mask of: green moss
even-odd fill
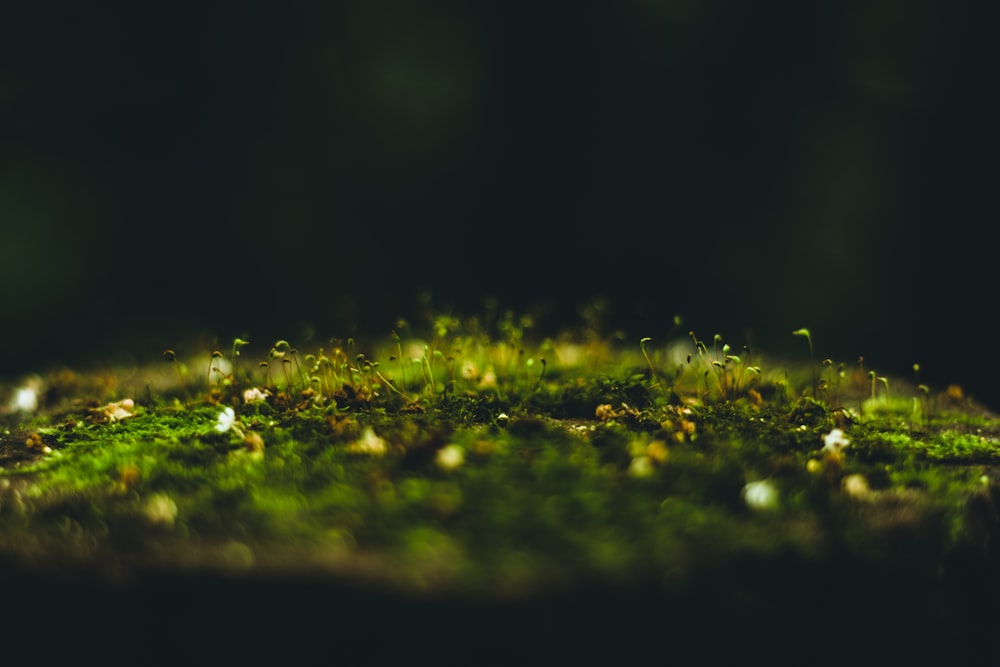
[[[542,342],[533,352],[516,351],[524,337],[507,332],[499,344],[472,335],[427,345],[415,362],[397,364],[402,342],[355,355],[336,345],[298,356],[300,371],[291,363],[264,371],[249,362],[249,344],[241,350],[241,371],[194,394],[198,382],[189,376],[190,407],[184,406],[173,366],[135,373],[132,385],[80,381],[28,419],[8,414],[0,467],[0,550],[15,558],[114,564],[117,569],[139,567],[152,556],[225,568],[307,567],[317,561],[363,565],[378,578],[407,587],[457,586],[486,592],[501,578],[508,587],[528,589],[595,575],[663,580],[662,573],[717,567],[742,557],[769,558],[779,554],[821,560],[836,552],[861,563],[882,561],[912,551],[928,572],[945,565],[949,552],[979,533],[968,513],[969,500],[992,492],[1000,422],[975,406],[946,406],[944,395],[934,397],[936,411],[915,418],[901,382],[892,401],[869,398],[861,416],[842,406],[862,404],[870,385],[848,382],[816,398],[813,373],[796,367],[748,372],[739,357],[716,366],[670,365],[666,349],[633,349],[594,344]],[[746,502],[745,486],[763,479],[777,495],[774,504],[760,508]],[[851,442],[837,457],[822,453],[823,437],[839,426]],[[109,401],[144,396],[127,417],[108,418]],[[234,408],[234,425],[223,433],[216,428],[225,407]],[[268,394],[264,401],[244,401],[242,391],[253,388]],[[291,348],[275,345],[269,358],[274,361]]]
[[[942,431],[927,443],[926,454],[929,459],[940,461],[957,462],[986,462],[1000,460],[1000,443],[995,436],[987,437],[979,434],[963,433],[952,431]]]

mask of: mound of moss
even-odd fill
[[[616,346],[602,340],[549,339],[531,346],[509,326],[500,339],[447,329],[425,339],[389,339],[364,350],[354,341],[330,341],[307,354],[280,340],[254,360],[245,340],[183,360],[171,349],[160,363],[98,371],[59,369],[12,384],[0,444],[0,578],[33,612],[51,619],[45,598],[97,609],[127,630],[119,641],[145,646],[177,623],[185,645],[242,632],[267,632],[276,656],[288,656],[339,624],[346,636],[338,646],[386,658],[435,636],[447,647],[492,647],[483,658],[516,659],[522,642],[494,645],[490,633],[517,624],[523,634],[565,656],[699,649],[710,655],[776,632],[784,646],[825,646],[830,623],[854,628],[855,637],[887,639],[899,632],[920,632],[947,656],[975,656],[986,642],[997,592],[999,419],[952,388],[938,392],[827,363],[818,368],[780,366],[692,338],[689,344]],[[93,628],[79,617],[57,626],[86,638]],[[260,643],[215,643],[230,652],[265,650]],[[703,644],[702,637],[721,633],[738,643]],[[897,658],[908,648],[888,641]],[[381,632],[398,638],[384,646]]]

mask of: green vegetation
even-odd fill
[[[693,333],[678,341],[623,341],[591,331],[532,341],[530,319],[507,315],[492,328],[446,316],[433,319],[424,337],[405,326],[371,347],[352,339],[264,344],[243,340],[205,350],[167,350],[161,363],[85,373],[62,368],[10,385],[0,447],[0,554],[26,568],[82,566],[114,579],[152,568],[217,572],[304,571],[323,576],[352,576],[417,591],[458,589],[488,596],[527,594],[588,578],[682,588],[689,573],[724,570],[739,559],[793,558],[798,562],[825,562],[832,557],[874,568],[894,567],[901,553],[912,570],[940,577],[954,555],[980,549],[997,531],[989,516],[997,490],[1000,422],[953,387],[940,391],[889,380],[858,364],[815,362],[809,330],[795,331],[809,341],[809,366],[774,363],[745,346],[738,356],[718,334],[707,344]]]

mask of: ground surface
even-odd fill
[[[603,345],[551,341],[529,349],[516,337],[499,343],[469,336],[456,345],[392,343],[366,352],[334,346],[304,355],[280,340],[260,363],[233,349],[190,359],[84,371],[58,369],[10,383],[0,453],[0,594],[10,650],[100,653],[110,661],[155,660],[175,664],[193,655],[261,662],[269,660],[379,662],[416,655],[483,663],[538,659],[747,658],[763,655],[774,661],[936,657],[986,665],[996,654],[991,634],[997,620],[1000,424],[992,413],[952,388],[913,388],[863,372],[767,365],[692,344],[693,360],[664,347],[619,350]]]

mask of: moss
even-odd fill
[[[946,430],[935,435],[926,445],[926,455],[930,460],[953,462],[987,462],[1000,460],[1000,441],[994,436],[989,437],[979,434],[963,433]]]
[[[841,563],[858,573],[904,561],[921,576],[938,577],[952,566],[954,554],[989,560],[995,532],[990,522],[1000,423],[991,413],[970,404],[944,407],[945,397],[935,395],[933,413],[914,420],[901,383],[893,382],[897,409],[866,408],[861,415],[813,396],[811,373],[795,366],[775,373],[790,379],[735,382],[737,369],[726,367],[706,385],[704,368],[665,363],[666,352],[649,348],[649,369],[636,350],[591,346],[583,362],[558,362],[572,351],[547,342],[545,371],[519,363],[508,339],[494,346],[478,336],[462,355],[466,368],[435,355],[393,371],[402,344],[366,350],[367,367],[336,346],[317,350],[300,374],[250,373],[249,346],[241,352],[243,372],[212,388],[187,377],[188,406],[181,399],[175,367],[147,368],[116,384],[111,395],[85,380],[66,386],[34,416],[7,415],[8,429],[0,441],[0,553],[30,567],[76,563],[128,572],[156,566],[236,571],[282,569],[316,573],[316,563],[366,575],[400,589],[459,589],[489,596],[501,581],[505,591],[533,591],[597,577],[670,588],[752,562]],[[764,508],[747,505],[745,488],[760,480],[776,491],[776,502]],[[846,381],[838,389],[843,405],[860,405],[871,387]],[[110,420],[105,406],[128,397],[144,397],[128,417]],[[823,437],[839,426],[851,443],[840,453],[823,452]],[[218,418],[228,405],[235,421],[227,431]],[[246,389],[258,390],[252,401],[242,400]]]

